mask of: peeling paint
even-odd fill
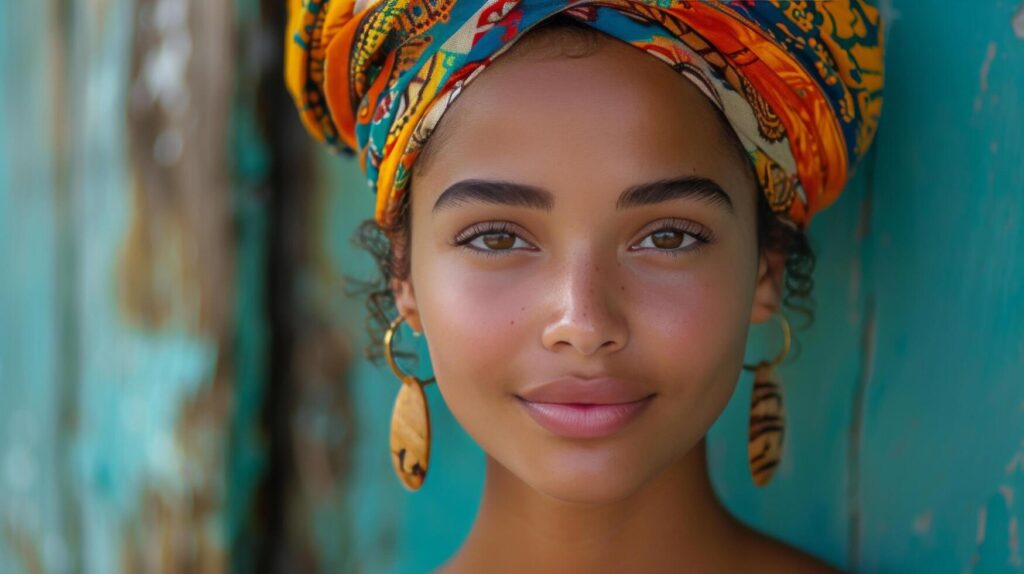
[[[153,144],[153,156],[157,163],[163,166],[168,167],[172,166],[178,162],[181,158],[184,147],[184,140],[180,131],[175,128],[169,128],[161,133]]]
[[[1024,3],[1022,3],[1011,20],[1011,25],[1015,35],[1018,38],[1024,40]]]
[[[14,551],[14,555],[20,560],[22,568],[26,574],[42,574],[45,572],[41,555],[38,547],[38,543],[33,539],[24,531],[10,525],[4,526],[4,538],[9,546]]]
[[[1024,564],[1021,554],[1019,524],[1020,514],[1016,500],[1017,487],[1021,484],[1018,480],[1024,473],[1024,447],[1013,454],[1005,469],[1006,475],[1011,477],[1009,482],[1003,482],[997,486],[996,490],[978,510],[978,520],[975,541],[975,551],[972,556],[970,571],[1003,571],[1007,565],[1018,568]]]
[[[1022,440],[1019,448],[1012,456],[1005,468],[1005,472],[1007,475],[1011,475],[1015,469],[1019,469],[1024,474],[1024,440]]]
[[[986,93],[989,87],[988,82],[988,77],[991,69],[991,65],[995,58],[997,53],[997,45],[994,41],[990,41],[986,50],[986,55],[981,68],[980,75],[980,89],[982,93]]]
[[[986,50],[986,54],[981,66],[979,74],[979,92],[974,101],[974,112],[980,112],[983,106],[983,96],[989,91],[989,75],[991,70],[992,64],[995,59],[997,52],[997,45],[994,41],[990,41]]]
[[[128,124],[131,189],[131,215],[118,262],[118,302],[127,322],[150,329],[164,326],[174,318],[192,331],[217,337],[228,325],[232,308],[230,286],[234,284],[230,226],[230,182],[227,134],[234,85],[231,73],[231,35],[226,32],[233,23],[230,6],[193,0],[138,0],[132,44],[131,77],[126,118]]]
[[[983,506],[978,509],[978,516],[976,534],[975,540],[976,546],[980,547],[984,542],[986,537],[987,523],[987,507]]]
[[[141,77],[153,99],[161,104],[165,111],[175,118],[180,117],[187,111],[190,97],[186,75],[192,52],[192,37],[188,28],[189,2],[182,0],[158,0],[151,13],[151,26],[158,34],[158,42],[147,52]]]
[[[1020,552],[1020,545],[1018,535],[1018,520],[1016,516],[1012,516],[1009,521],[1009,546],[1010,552],[1009,563],[1015,566],[1019,566],[1022,564],[1022,560]]]
[[[927,534],[931,531],[933,518],[933,511],[927,511],[915,517],[913,524],[913,530],[918,536],[923,536]]]
[[[1005,501],[1008,508],[1012,507],[1014,498],[1014,490],[1012,486],[1005,484],[999,485],[999,491],[1003,496]]]
[[[892,24],[901,18],[902,16],[901,12],[894,7],[892,0],[880,0],[879,5],[879,9],[880,17],[883,23],[885,37],[888,37],[892,27]]]
[[[202,497],[194,498],[192,492],[178,497],[154,485],[143,491],[140,511],[125,524],[121,535],[124,542],[120,559],[120,572],[187,572],[201,574],[215,574],[228,571],[227,558],[221,545],[215,543],[219,537],[211,536],[210,530],[216,528],[216,524],[201,519],[209,511],[208,500]]]

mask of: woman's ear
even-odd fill
[[[392,279],[390,283],[391,288],[394,295],[395,303],[398,313],[405,317],[405,322],[415,331],[419,333],[423,331],[417,305],[415,292],[411,282],[407,280]]]
[[[759,258],[759,266],[751,314],[751,323],[762,323],[769,320],[774,313],[778,311],[782,298],[783,281],[785,270],[786,253],[775,250],[764,250]]]

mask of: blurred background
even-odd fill
[[[284,0],[0,0],[0,572],[426,572],[455,552],[472,522],[483,481],[483,455],[452,418],[434,386],[427,387],[435,433],[431,473],[422,491],[407,494],[392,473],[387,444],[390,411],[399,381],[363,358],[365,303],[348,294],[352,278],[372,278],[373,262],[349,242],[358,223],[372,215],[373,199],[351,157],[332,157],[304,134],[281,80]],[[751,380],[745,373],[729,406],[708,437],[715,490],[741,520],[845,569],[860,572],[1022,572],[1024,493],[1024,5],[1018,0],[974,2],[891,0],[882,3],[887,31],[887,96],[877,141],[840,200],[811,224],[812,243],[818,254],[816,323],[795,333],[801,346],[782,367],[788,420],[784,462],[768,487],[756,489],[746,468],[746,429]],[[775,354],[780,337],[771,322],[751,330],[749,360]],[[430,361],[404,329],[399,345]]]

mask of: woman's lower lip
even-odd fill
[[[517,397],[528,413],[538,424],[554,434],[571,438],[596,438],[611,435],[624,427],[639,415],[650,402],[654,394],[641,400],[628,403],[608,404],[578,404],[536,403]]]

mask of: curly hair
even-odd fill
[[[369,312],[366,325],[371,341],[364,350],[367,358],[379,364],[383,359],[383,350],[379,342],[390,323],[395,310],[395,299],[390,287],[391,279],[406,280],[409,276],[411,263],[409,246],[411,231],[409,199],[411,194],[405,193],[398,207],[397,215],[388,227],[382,228],[371,218],[359,225],[353,240],[355,245],[367,251],[375,261],[379,274],[371,280],[350,279],[349,295],[366,297]],[[772,212],[762,189],[757,189],[757,244],[759,253],[770,251],[786,254],[785,263],[783,305],[804,317],[805,321],[799,328],[807,328],[814,321],[813,276],[816,260],[807,235],[778,217]],[[586,57],[596,49],[598,37],[604,33],[563,15],[556,15],[526,33],[504,58],[508,58],[517,53],[573,58]],[[757,181],[749,157],[721,110],[713,106],[734,151],[745,165],[753,181]],[[429,138],[417,158],[414,170],[421,170],[444,137],[446,118],[442,118],[436,130]]]

